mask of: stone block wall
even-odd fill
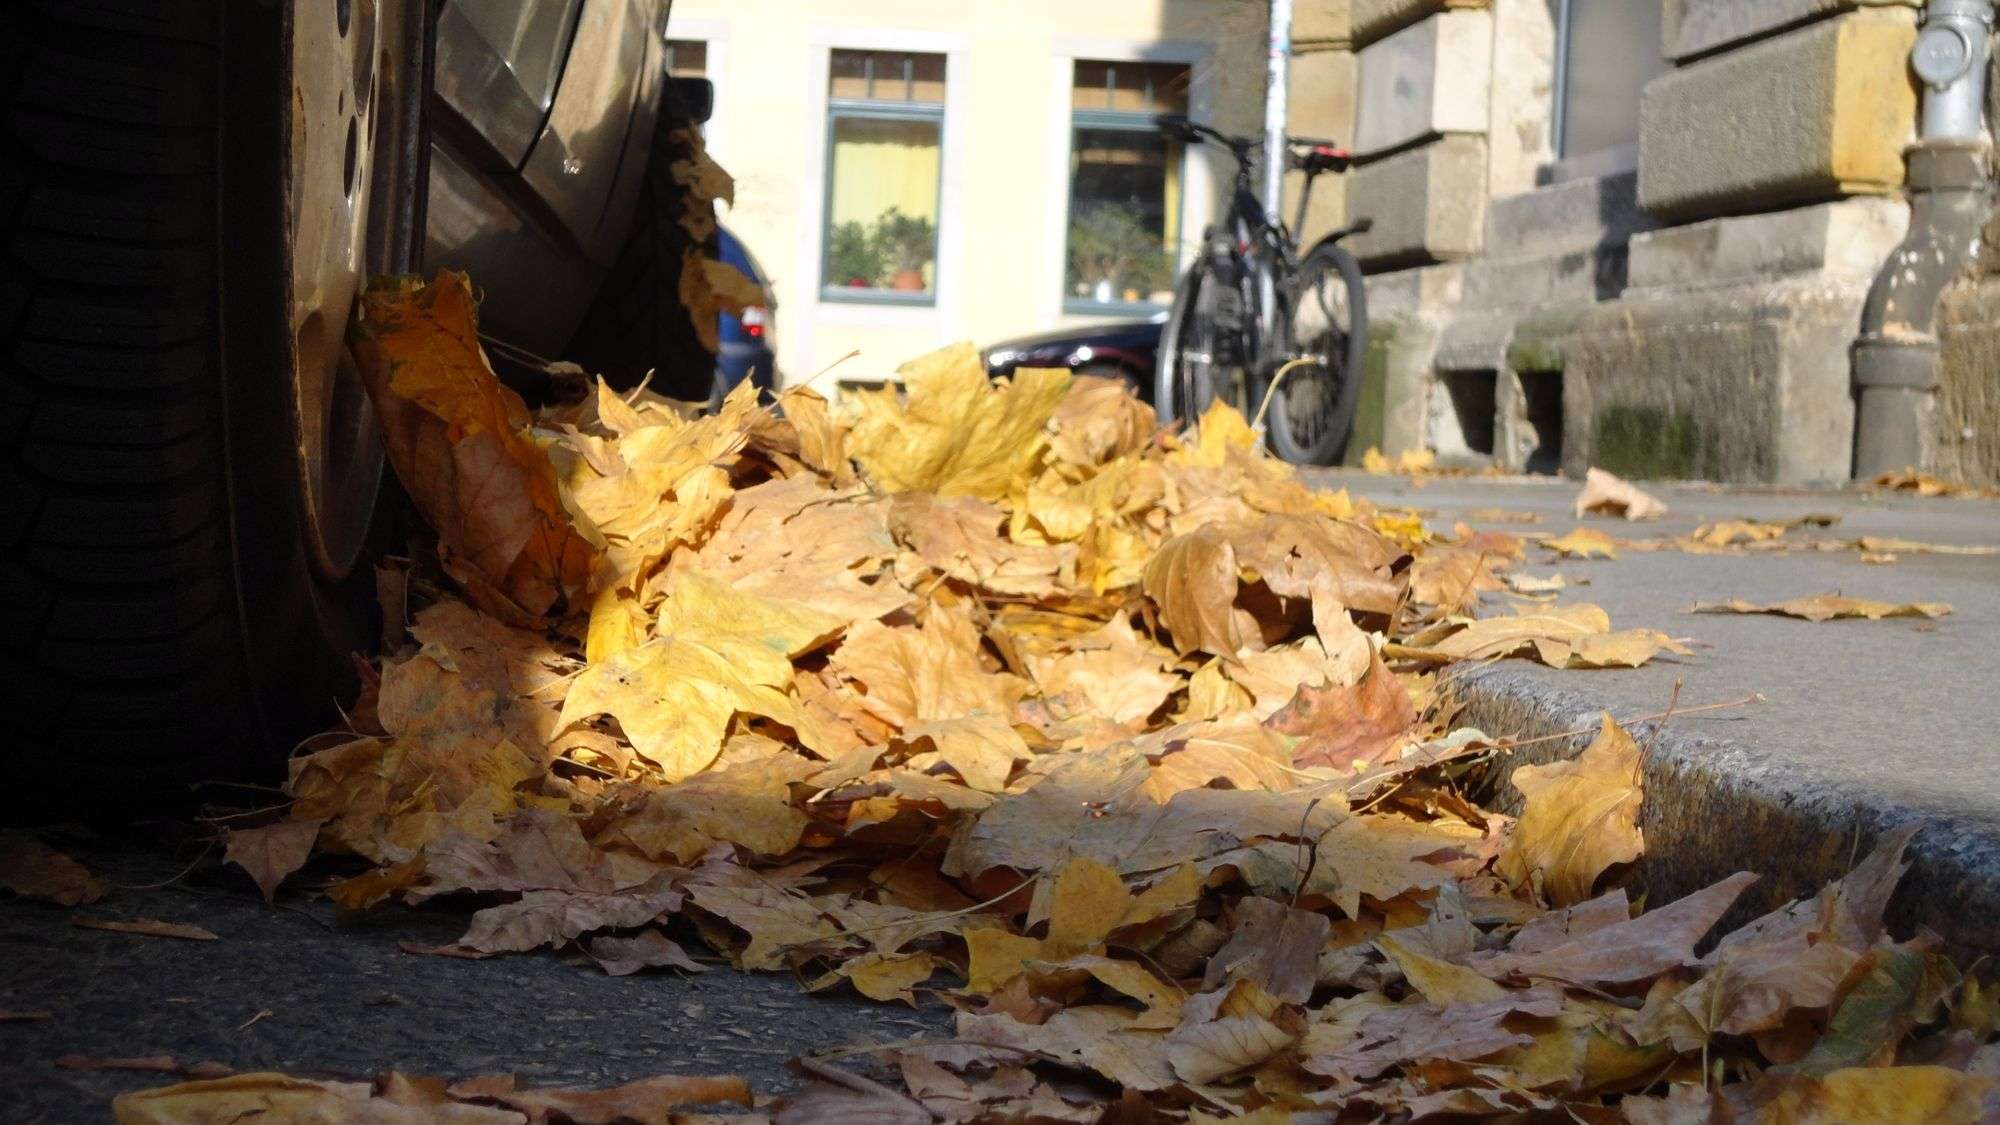
[[[2000,487],[2000,277],[1989,274],[1963,282],[1947,291],[1941,308],[1942,384],[1935,399],[1930,424],[1934,460],[1931,470],[1946,478],[1989,487]]]
[[[1921,0],[1665,0],[1662,20],[1664,57],[1681,62],[1843,12],[1870,7],[1915,9],[1921,7]]]
[[[1641,206],[1662,216],[1695,216],[1899,189],[1904,179],[1903,149],[1913,137],[1918,95],[1906,63],[1916,35],[1915,13],[1908,8],[1863,9],[1809,24],[1678,68],[1649,84],[1642,102],[1639,185]]]
[[[1626,292],[1581,316],[1565,354],[1565,470],[1576,473],[1595,463],[1622,473],[1772,483],[1839,483],[1851,474],[1854,418],[1850,355],[1868,288],[1907,227],[1903,150],[1914,137],[1919,97],[1907,63],[1917,27],[1916,9],[1904,0],[1665,0],[1662,49],[1676,67],[1647,85],[1642,98],[1637,201],[1663,226],[1632,238]]]
[[[1377,332],[1365,383],[1366,424],[1352,448],[1424,446],[1513,468],[1604,465],[1624,474],[1790,483],[1840,481],[1850,474],[1854,418],[1849,354],[1868,287],[1908,225],[1903,150],[1914,137],[1919,97],[1907,65],[1921,0],[1661,0],[1661,74],[1641,94],[1636,158],[1558,162],[1550,122],[1556,96],[1553,6],[1544,0],[1347,0],[1345,29],[1355,54],[1355,133],[1361,161],[1347,184],[1347,213],[1374,218],[1376,230],[1353,244],[1368,271]],[[2000,265],[1947,300],[1946,379],[1936,417],[1941,463],[1982,479],[2000,472]],[[1452,418],[1469,401],[1495,418]]]

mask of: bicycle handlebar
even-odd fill
[[[1165,114],[1154,117],[1154,125],[1169,136],[1187,143],[1201,143],[1205,140],[1217,143],[1229,150],[1240,162],[1245,162],[1251,152],[1263,147],[1262,138],[1230,135],[1177,114]],[[1293,167],[1316,171],[1344,168],[1351,158],[1349,153],[1330,140],[1302,137],[1287,137],[1288,163]]]

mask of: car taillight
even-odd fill
[[[764,337],[768,320],[768,312],[765,308],[752,306],[744,309],[741,315],[741,321],[748,336],[754,339]]]

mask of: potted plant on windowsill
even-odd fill
[[[905,292],[920,292],[928,288],[923,268],[933,261],[936,244],[936,228],[929,220],[920,216],[911,216],[892,206],[877,219],[873,242],[875,251],[890,270],[888,288]]]
[[[884,259],[875,246],[868,230],[862,222],[852,220],[835,225],[829,241],[827,263],[824,273],[827,285],[850,288],[873,288],[884,271]]]
[[[1078,209],[1072,219],[1068,234],[1069,266],[1073,288],[1082,296],[1101,302],[1115,302],[1132,290],[1145,291],[1145,279],[1141,278],[1161,255],[1160,241],[1129,208],[1111,204],[1099,204]]]

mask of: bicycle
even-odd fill
[[[1293,230],[1303,225],[1314,179],[1327,171],[1345,171],[1351,154],[1326,140],[1289,138],[1286,155],[1290,166],[1306,173],[1292,229],[1270,218],[1252,186],[1251,157],[1262,145],[1260,139],[1228,135],[1178,115],[1162,115],[1154,123],[1169,136],[1188,144],[1216,143],[1231,153],[1237,166],[1229,207],[1222,223],[1205,229],[1201,254],[1180,279],[1162,334],[1156,371],[1155,404],[1163,424],[1194,423],[1213,400],[1223,398],[1260,424],[1268,411],[1270,446],[1284,461],[1333,465],[1343,456],[1352,428],[1367,334],[1365,289],[1359,264],[1338,242],[1373,227],[1365,218],[1322,237],[1301,257]]]

